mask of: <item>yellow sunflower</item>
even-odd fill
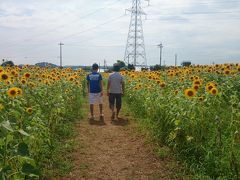
[[[199,85],[196,85],[196,83],[193,87],[193,88],[196,92],[199,88]]]
[[[18,92],[19,88],[14,87],[10,88],[7,92],[8,96],[12,98],[13,98],[19,95]]]
[[[16,88],[17,92],[17,93],[20,97],[23,93],[22,89],[20,88]]]
[[[177,90],[175,90],[174,93],[176,95],[180,92]]]
[[[27,71],[24,75],[25,78],[30,78],[31,74],[28,72]]]
[[[218,89],[214,87],[214,88],[211,89],[210,93],[215,96],[216,95],[218,94]]]
[[[195,96],[196,95],[196,91],[194,89],[190,88],[191,89],[186,89],[184,92],[185,96],[191,98]]]
[[[209,92],[210,92],[213,87],[214,89],[214,85],[210,84],[209,83],[206,87],[206,91]]]
[[[21,84],[23,84],[23,85],[27,83],[26,79],[22,78],[21,80]]]
[[[5,81],[9,80],[9,76],[8,73],[4,72],[1,72],[0,77],[1,80],[4,81]]]
[[[160,85],[160,87],[164,88],[166,86],[165,82],[161,82]]]
[[[33,110],[30,106],[28,109],[27,107],[25,111],[29,114],[32,114],[33,112]]]

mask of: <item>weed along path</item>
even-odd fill
[[[167,157],[161,159],[154,153],[154,149],[152,144],[146,141],[146,138],[137,131],[136,123],[124,117],[118,122],[111,124],[111,113],[108,107],[108,101],[106,95],[104,98],[104,124],[98,121],[90,123],[87,116],[77,125],[75,129],[78,134],[75,140],[79,144],[75,151],[70,155],[73,161],[74,167],[70,173],[64,177],[59,179],[100,179],[104,180],[109,179],[127,179],[131,180],[134,179],[138,180],[155,179],[181,179],[181,177],[176,175],[176,162]],[[96,120],[100,119],[97,115]]]

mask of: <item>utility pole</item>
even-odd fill
[[[159,45],[156,45],[159,47],[160,51],[160,66],[161,68],[162,56],[162,50],[163,46],[161,42]]]
[[[60,46],[60,68],[64,67],[62,65],[62,46],[64,45],[61,41],[58,45]]]
[[[175,66],[177,66],[177,57],[178,57],[176,53],[175,55]]]
[[[106,60],[104,58],[104,71],[106,68]]]

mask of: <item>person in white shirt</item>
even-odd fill
[[[117,121],[119,118],[119,113],[121,109],[122,105],[122,97],[124,94],[124,87],[125,85],[123,77],[119,72],[120,71],[120,67],[118,63],[117,63],[113,65],[113,70],[114,72],[109,75],[107,89],[107,94],[109,97],[109,106],[112,112],[111,120],[113,121],[115,118],[115,110],[114,106],[116,102],[116,108],[117,112],[116,115]]]

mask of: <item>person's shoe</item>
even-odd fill
[[[102,113],[100,116],[100,121],[104,121],[104,115]]]

